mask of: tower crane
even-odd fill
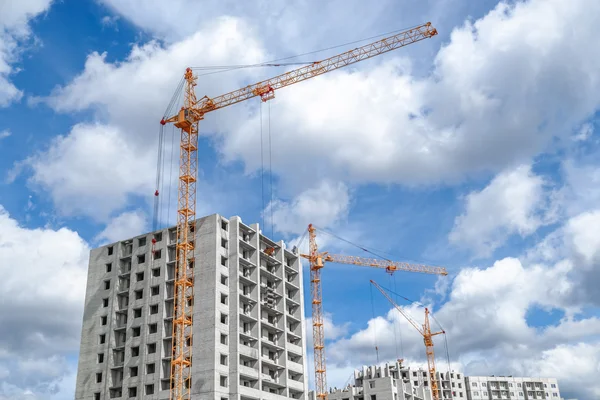
[[[438,384],[436,374],[433,336],[446,333],[442,329],[441,331],[432,333],[429,320],[429,316],[430,312],[426,306],[425,311],[424,323],[421,328],[419,325],[409,314],[393,301],[391,297],[375,282],[371,280],[371,284],[375,286],[387,299],[409,322],[423,337],[426,350],[427,359],[433,400],[440,400],[440,395],[438,391]]]
[[[274,77],[216,97],[204,96],[198,99],[195,92],[197,78],[191,68],[187,68],[184,75],[184,104],[177,114],[164,116],[160,122],[163,126],[168,123],[173,123],[180,131],[180,159],[179,164],[175,275],[171,369],[170,380],[170,400],[191,399],[192,326],[192,309],[194,290],[193,270],[187,267],[194,264],[193,222],[196,214],[196,184],[198,168],[198,143],[199,121],[204,119],[205,114],[258,96],[264,102],[272,99],[276,90],[388,52],[437,35],[436,29],[429,22],[413,28],[331,57],[287,72]],[[158,187],[154,195],[159,196]],[[322,387],[317,388],[322,392]]]
[[[321,274],[325,262],[331,262],[386,269],[389,274],[398,271],[418,272],[428,274],[447,275],[446,269],[442,267],[435,267],[410,263],[343,255],[330,254],[326,252],[319,252],[316,240],[316,229],[311,223],[308,227],[309,239],[309,254],[301,254],[300,256],[309,260],[310,266],[310,280],[311,288],[313,335],[315,374],[315,390],[318,399],[327,400],[325,346]]]

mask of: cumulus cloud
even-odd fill
[[[527,2],[502,2],[484,17],[454,30],[448,43],[437,53],[432,74],[422,78],[409,61],[397,57],[402,53],[383,55],[379,64],[367,70],[341,70],[293,87],[293,93],[281,92],[272,108],[276,118],[278,151],[273,163],[276,172],[295,184],[313,181],[326,171],[330,178],[359,182],[422,184],[460,180],[466,175],[482,171],[500,171],[511,165],[526,162],[549,147],[553,139],[561,140],[598,109],[600,102],[598,93],[600,57],[599,44],[587,39],[595,30],[594,12],[600,12],[600,3],[593,1],[535,0]],[[250,144],[257,141],[259,116],[255,115],[238,127],[233,120],[226,127],[233,133],[224,138],[222,152],[226,160],[242,160],[249,168],[256,169],[261,162]],[[580,65],[574,59],[586,61]]]
[[[264,213],[269,219],[272,212],[274,226],[277,231],[283,233],[300,234],[305,231],[309,223],[313,223],[317,226],[328,227],[346,217],[349,210],[350,202],[349,188],[341,182],[336,183],[323,180],[316,187],[308,189],[300,194],[290,201],[274,200],[267,208]]]
[[[120,17],[118,15],[114,16],[105,15],[101,20],[101,23],[103,27],[112,27],[116,30],[118,30],[117,23]]]
[[[221,18],[202,31],[178,43],[165,47],[154,41],[141,46],[135,46],[125,62],[113,64],[106,61],[106,54],[91,53],[88,57],[83,72],[68,85],[55,90],[50,97],[36,100],[45,102],[58,112],[73,113],[90,109],[95,111],[95,122],[76,124],[67,135],[54,139],[48,147],[21,163],[20,169],[27,167],[33,172],[29,182],[35,187],[49,192],[58,210],[68,216],[85,215],[105,223],[112,214],[122,210],[132,198],[152,195],[154,191],[159,124],[168,100],[187,66],[194,65],[200,57],[208,63],[218,65],[254,63],[263,58],[263,50],[242,21],[230,18]],[[241,72],[225,78],[223,74],[199,81],[203,89],[214,93],[228,86],[236,87],[255,72]],[[170,141],[166,141],[166,154],[170,153]],[[165,132],[166,137],[172,133],[170,125]]]
[[[27,0],[16,2],[3,2],[0,6],[0,108],[9,106],[12,102],[20,100],[23,94],[10,80],[10,75],[16,72],[14,65],[23,49],[19,46],[28,41],[32,35],[30,28],[30,21],[42,13],[48,10],[53,0]]]
[[[437,52],[431,75],[426,76],[400,53],[387,54],[365,68],[340,70],[283,91],[272,104],[274,135],[273,171],[280,176],[280,194],[292,197],[310,188],[326,174],[330,180],[351,183],[383,183],[426,184],[459,180],[477,171],[499,171],[519,161],[524,161],[544,150],[554,137],[561,138],[596,110],[600,102],[600,90],[594,86],[600,70],[599,43],[589,40],[595,30],[594,11],[600,4],[594,1],[536,0],[530,2],[502,3],[483,17],[453,30],[448,43]],[[252,64],[268,58],[254,28],[237,16],[203,20],[197,33],[183,32],[165,46],[153,41],[134,48],[126,60],[113,63],[107,62],[105,55],[95,53],[89,56],[83,72],[67,85],[53,92],[47,101],[55,110],[63,112],[95,110],[99,119],[108,121],[137,145],[137,153],[150,154],[155,145],[156,122],[184,68],[202,59],[204,64]],[[220,111],[204,121],[201,130],[217,133],[213,138],[224,162],[242,161],[249,174],[261,166],[258,150],[260,114],[256,106],[245,104]],[[197,88],[200,96],[217,94],[241,87],[270,73],[243,70],[224,79],[221,74],[201,79]],[[148,27],[162,8],[145,7],[136,14],[132,3],[105,1],[112,9],[141,26]],[[167,16],[187,3],[182,0],[163,12]]]
[[[154,155],[148,152],[139,152],[135,144],[124,133],[114,126],[95,124],[77,124],[68,135],[56,137],[50,144],[48,149],[28,158],[23,165],[29,167],[32,172],[30,179],[35,188],[41,188],[49,193],[60,213],[67,216],[86,215],[96,220],[105,221],[113,211],[125,205],[129,197],[144,194],[152,195],[156,168],[149,167],[154,163]]]
[[[141,210],[137,210],[135,211],[125,212],[112,219],[106,226],[103,231],[98,234],[95,240],[101,243],[110,243],[114,242],[138,235],[147,230],[147,218]]]
[[[568,316],[554,325],[540,330],[528,324],[526,312],[534,306],[549,310],[554,309],[568,310],[574,283],[568,278],[572,267],[568,262],[552,266],[530,265],[524,266],[518,259],[506,258],[485,269],[475,268],[463,269],[453,281],[449,290],[449,300],[439,308],[432,309],[436,319],[446,331],[452,356],[466,374],[507,374],[529,376],[549,376],[558,378],[564,392],[587,398],[600,389],[597,385],[579,387],[580,371],[572,371],[567,368],[555,368],[550,355],[557,353],[563,354],[569,362],[576,362],[581,347],[587,347],[592,351],[586,358],[590,365],[600,362],[598,355],[600,344],[585,341],[599,337],[600,331],[600,319],[593,317],[575,320]],[[378,344],[380,360],[393,360],[397,357],[394,330],[399,328],[403,333],[404,357],[418,364],[424,362],[425,354],[421,336],[394,308],[386,314],[369,320],[366,327],[333,343],[327,348],[328,360],[332,368],[345,368],[352,365],[370,364],[376,361],[374,346]],[[405,308],[416,321],[423,323],[423,308],[412,305]],[[436,339],[437,354],[443,354],[444,341]],[[593,381],[593,371],[585,371],[585,380]],[[433,322],[432,329],[440,328]],[[331,381],[331,385],[344,383]]]
[[[563,396],[575,398],[596,398],[600,389],[598,385],[582,385],[581,382],[595,382],[596,367],[600,362],[600,318],[586,313],[589,306],[596,307],[600,302],[597,289],[600,275],[600,241],[594,231],[600,223],[600,211],[596,208],[569,217],[562,225],[531,248],[520,258],[504,258],[487,267],[463,268],[447,286],[444,303],[436,308],[428,305],[447,333],[452,358],[466,374],[485,375],[547,376],[558,378]],[[333,369],[375,363],[375,354],[373,350],[376,336],[381,360],[396,359],[394,325],[404,331],[403,340],[406,358],[418,364],[424,361],[423,345],[418,334],[392,308],[388,313],[370,320],[365,327],[336,341],[328,347],[328,360]],[[556,312],[561,316],[559,320],[541,327],[530,320],[532,313]],[[422,309],[406,307],[417,321],[422,321]],[[444,346],[443,341],[437,340],[436,347]],[[344,383],[332,380],[331,385]],[[579,362],[582,368],[574,368]]]
[[[483,190],[470,192],[465,199],[465,212],[456,218],[454,226],[449,236],[450,242],[473,250],[479,256],[488,256],[505,242],[508,237],[514,234],[524,237],[536,232],[539,227],[554,222],[556,218],[555,207],[552,203],[553,193],[547,188],[543,178],[534,174],[530,166],[522,165],[516,168],[498,174]]]
[[[28,391],[42,399],[53,393],[65,374],[69,373],[66,356],[75,353],[79,347],[83,303],[85,295],[87,263],[89,247],[75,232],[65,228],[55,230],[42,228],[30,229],[20,226],[0,205],[0,271],[4,277],[0,283],[0,291],[5,307],[0,308],[0,397],[16,398]]]

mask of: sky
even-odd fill
[[[198,75],[213,71],[205,67],[247,65],[305,54],[290,60],[309,63],[357,46],[338,46],[431,21],[438,36],[278,91],[275,99],[263,105],[257,98],[208,114],[201,124],[197,215],[238,215],[247,223],[260,222],[266,234],[296,244],[310,222],[316,225],[320,249],[336,253],[370,256],[362,248],[389,259],[447,267],[447,278],[399,271],[392,276],[375,269],[329,264],[323,269],[323,292],[326,321],[328,384],[339,387],[347,383],[354,367],[403,358],[416,367],[426,361],[420,334],[369,284],[370,279],[419,304],[395,298],[420,323],[427,305],[447,337],[436,341],[439,369],[457,369],[467,374],[557,377],[564,399],[600,399],[600,237],[599,182],[600,41],[595,40],[600,4],[597,0],[420,0],[381,0],[373,4],[356,0],[204,1],[201,8],[193,0],[0,0],[0,273],[0,399],[73,399],[89,249],[152,229],[155,218],[160,227],[174,224],[177,155],[171,156],[176,133],[172,126],[165,126],[160,208],[153,212],[160,122],[186,67],[200,67]],[[294,68],[287,66],[238,69],[198,76],[197,95],[215,96]],[[309,354],[307,372],[312,385],[312,358]]]

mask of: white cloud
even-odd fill
[[[562,393],[573,398],[596,398],[600,390],[600,384],[581,384],[595,381],[596,367],[600,362],[600,318],[582,312],[600,304],[597,288],[600,283],[600,241],[595,234],[596,227],[600,225],[600,211],[596,208],[572,216],[561,226],[528,251],[521,259],[505,258],[486,268],[463,268],[449,284],[446,296],[437,293],[447,301],[440,307],[432,307],[434,315],[446,331],[450,345],[450,354],[463,372],[474,375],[496,374],[522,376],[546,376],[558,378]],[[336,369],[375,363],[374,343],[377,339],[381,360],[396,359],[394,330],[394,323],[404,332],[403,339],[406,358],[418,364],[424,361],[423,345],[417,333],[402,320],[396,320],[398,313],[392,309],[387,314],[370,320],[366,327],[331,344],[327,350],[329,364]],[[557,322],[539,327],[533,318],[545,311],[563,312],[564,316]],[[408,311],[418,321],[422,320],[422,308]],[[443,354],[443,340],[436,340],[437,354]],[[339,385],[344,382],[331,380],[330,385]]]
[[[327,228],[345,218],[349,210],[350,202],[350,196],[348,188],[341,182],[332,182],[323,180],[316,186],[301,193],[289,202],[279,200],[275,200],[269,204],[267,208],[264,212],[266,218],[270,219],[271,212],[273,216],[274,226],[277,231],[283,233],[300,234],[306,230],[309,223],[313,223],[316,226]]]
[[[584,264],[591,264],[598,260],[600,249],[600,238],[595,232],[597,227],[600,226],[600,210],[596,210],[581,214],[569,220],[566,229],[570,242],[572,248],[581,259]]]
[[[447,332],[451,355],[466,374],[507,374],[527,376],[545,376],[556,377],[565,392],[582,396],[600,390],[599,385],[579,386],[578,382],[582,379],[595,383],[591,369],[571,370],[567,368],[552,368],[554,361],[548,355],[559,353],[566,357],[567,363],[576,362],[581,346],[593,350],[586,358],[585,365],[594,365],[600,362],[600,344],[585,341],[600,336],[600,319],[593,317],[576,320],[565,318],[557,324],[540,330],[528,324],[527,313],[530,308],[570,310],[569,303],[575,288],[569,277],[572,265],[567,262],[549,266],[535,265],[523,266],[519,260],[508,258],[497,262],[492,266],[485,269],[471,268],[463,269],[453,281],[449,291],[449,301],[438,309],[433,309],[435,318]],[[397,357],[394,330],[399,328],[403,333],[404,357],[419,365],[425,361],[425,352],[421,336],[394,308],[385,315],[371,319],[366,327],[331,344],[327,349],[328,361],[333,369],[375,363],[374,345],[378,344],[380,360],[393,360]],[[423,321],[423,309],[415,306],[407,306],[407,311],[418,323]],[[438,337],[436,344],[439,364],[445,368],[445,362],[439,358],[444,352],[444,341]],[[343,382],[331,380],[330,384],[340,386]],[[432,329],[439,329],[433,321]],[[381,296],[382,303],[387,301]]]
[[[329,178],[365,182],[417,184],[452,181],[478,171],[498,171],[516,163],[529,162],[531,157],[547,149],[554,137],[563,138],[600,106],[600,92],[587,82],[600,82],[600,44],[589,40],[595,29],[594,13],[600,13],[600,3],[595,1],[535,0],[530,2],[501,3],[486,16],[453,31],[450,42],[437,53],[432,76],[421,78],[408,61],[397,58],[402,52],[382,56],[379,64],[367,71],[344,70],[328,74],[280,93],[272,107],[275,116],[277,152],[273,163],[275,171],[296,185],[314,181],[326,171]],[[222,151],[226,160],[242,160],[251,171],[260,165],[260,160],[252,145],[259,139],[258,115],[238,126],[233,120],[224,128],[234,133],[224,137]],[[582,66],[572,60],[585,60]]]
[[[41,398],[47,398],[69,370],[66,366],[66,356],[78,350],[85,290],[89,247],[75,232],[65,228],[55,230],[42,228],[30,229],[21,226],[0,206],[0,271],[3,277],[0,288],[6,306],[0,309],[0,370],[8,369],[8,374],[0,372],[0,397],[14,398],[28,390],[40,394]]]
[[[501,170],[518,161],[524,161],[544,150],[554,136],[562,137],[599,107],[600,89],[583,82],[600,82],[599,43],[589,40],[595,31],[594,10],[600,11],[600,4],[592,0],[583,0],[573,3],[563,0],[536,1],[501,4],[483,18],[453,31],[450,41],[437,54],[432,75],[422,77],[423,68],[414,69],[411,62],[401,57],[406,51],[386,55],[376,62],[366,64],[370,70],[348,69],[326,75],[283,91],[273,103],[273,170],[282,178],[279,193],[292,197],[321,181],[325,172],[330,181],[421,184],[458,180],[472,172]],[[203,20],[199,32],[179,32],[166,48],[154,42],[134,47],[129,57],[122,62],[108,63],[104,55],[94,53],[88,57],[84,72],[66,86],[55,91],[48,101],[55,110],[66,112],[96,110],[98,119],[106,120],[138,145],[137,151],[149,155],[156,142],[147,138],[157,129],[156,121],[186,66],[201,64],[244,64],[269,59],[257,38],[259,31],[240,18],[221,17]],[[242,160],[249,174],[260,167],[258,110],[250,104],[219,111],[202,122],[201,131],[217,132],[218,147],[225,161]],[[149,27],[160,15],[170,27],[177,9],[188,4],[182,0],[165,9],[148,4],[140,11],[130,2],[105,1],[112,9],[143,27]],[[213,95],[237,88],[272,73],[241,70],[232,75],[214,75],[199,81],[198,94]],[[227,8],[208,8],[209,12],[220,13]],[[381,17],[381,9],[372,16]]]
[[[32,19],[49,9],[53,0],[26,0],[17,2],[4,2],[0,3],[0,108],[9,106],[12,102],[20,100],[23,94],[10,80],[10,75],[16,72],[13,65],[17,61],[22,50],[21,45],[26,42],[32,35],[29,24]]]
[[[11,134],[10,130],[6,129],[2,131],[0,131],[0,140],[4,139],[10,136],[11,136]]]
[[[600,209],[594,208],[573,216],[566,221],[563,226],[548,235],[539,243],[527,252],[525,259],[527,262],[544,263],[550,263],[567,262],[571,267],[568,278],[577,289],[572,291],[571,302],[575,304],[596,306],[600,305],[600,295],[597,289],[600,284],[600,241],[596,236],[596,230],[600,223]]]
[[[101,20],[101,23],[103,27],[113,27],[117,30],[118,30],[117,25],[117,21],[118,21],[120,17],[118,15],[114,16],[105,15]]]
[[[590,123],[584,123],[576,135],[573,136],[573,140],[578,141],[585,141],[592,135],[594,131],[594,126]]]
[[[488,256],[505,242],[507,238],[514,234],[524,237],[532,234],[541,226],[553,222],[556,218],[552,192],[548,191],[543,178],[534,174],[529,166],[522,165],[514,169],[500,173],[482,191],[474,191],[467,195],[465,202],[465,213],[455,219],[455,224],[449,236],[449,241],[460,246],[473,249],[478,256]]]
[[[534,376],[551,376],[562,377],[561,381],[559,377],[559,387],[563,394],[567,390],[573,395],[579,396],[579,399],[591,399],[600,397],[600,385],[597,384],[598,365],[600,362],[600,343],[595,342],[593,343],[567,343],[559,345],[554,348],[542,352],[539,358],[523,361],[523,369],[528,371]]]
[[[112,219],[106,226],[103,231],[96,236],[95,240],[102,243],[111,243],[138,235],[147,230],[147,218],[140,209],[135,211],[125,212]]]
[[[142,46],[135,46],[125,62],[113,64],[106,62],[106,54],[92,53],[87,59],[84,71],[67,86],[55,90],[49,98],[34,100],[47,102],[55,111],[70,113],[93,109],[96,113],[94,123],[76,124],[68,134],[54,139],[48,148],[31,157],[20,165],[30,167],[33,172],[30,182],[34,187],[48,191],[58,210],[67,216],[84,215],[105,222],[113,213],[121,210],[136,196],[152,197],[154,190],[159,123],[165,107],[185,68],[201,58],[211,64],[223,65],[255,62],[262,58],[263,50],[242,21],[230,18],[223,18],[213,22],[210,26],[181,42],[165,47],[156,42],[150,42]],[[222,74],[198,81],[204,91],[216,93],[226,87],[238,87],[255,72],[242,71],[232,75]],[[166,140],[166,154],[170,154],[170,140]],[[166,136],[170,137],[172,126],[166,126]],[[15,178],[14,172],[9,178]]]
[[[361,1],[333,0],[325,4],[312,0],[291,3],[285,0],[265,1],[250,3],[231,0],[206,0],[200,9],[193,0],[173,0],[167,3],[160,0],[151,0],[140,2],[133,0],[99,0],[114,12],[119,14],[141,28],[161,38],[171,41],[176,41],[194,34],[198,29],[203,29],[214,19],[224,15],[246,19],[256,29],[260,29],[268,40],[277,46],[297,50],[293,53],[315,50],[315,44],[321,48],[325,36],[329,40],[342,33],[343,40],[348,41],[348,33],[353,32],[351,39],[358,39],[374,33],[361,31],[369,28],[386,17],[395,3],[389,0],[367,5]],[[414,14],[426,7],[417,5],[410,10],[395,14],[393,27],[414,25]],[[336,25],[336,29],[332,29],[332,16],[335,16]],[[181,24],[181,15],[186,15],[186,23]],[[335,45],[340,41],[333,41],[328,45]]]
[[[115,126],[80,124],[74,126],[70,134],[66,136],[59,136],[52,141],[48,149],[29,158],[25,163],[33,172],[29,182],[49,192],[60,213],[67,216],[73,216],[83,214],[100,221],[106,220],[113,211],[122,207],[128,201],[128,196],[141,195],[146,193],[148,197],[152,196],[156,169],[151,167],[155,159],[149,151],[139,151],[135,143]]]
[[[600,201],[600,166],[594,161],[590,162],[580,159],[568,159],[562,162],[562,168],[565,184],[561,192],[565,204],[566,212],[569,216],[574,216],[589,210],[595,209]]]

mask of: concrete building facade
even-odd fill
[[[432,400],[431,384],[428,371],[421,368],[411,368],[402,364],[401,359],[394,363],[388,363],[378,366],[365,366],[361,369],[354,372],[354,382],[343,388],[331,388],[329,395],[329,400]],[[463,374],[452,372],[443,374],[437,373],[439,393],[441,399],[467,399],[466,390],[466,385]],[[310,392],[310,399],[314,400],[314,392]]]
[[[222,400],[277,400],[285,398],[305,399],[307,390],[302,271],[298,255],[260,233],[258,224],[245,225],[239,217],[225,218],[215,214],[196,220],[195,239],[192,372],[191,393],[193,399]],[[161,400],[169,398],[169,393],[176,230],[172,227],[91,250],[89,266],[75,398],[94,400],[140,398]],[[272,255],[266,254],[264,250],[270,247],[276,248]],[[156,240],[154,254],[151,250],[152,239]]]
[[[557,379],[551,378],[513,377],[511,376],[470,376],[466,378],[467,388],[468,400],[514,399],[519,400],[542,399],[561,400]]]

